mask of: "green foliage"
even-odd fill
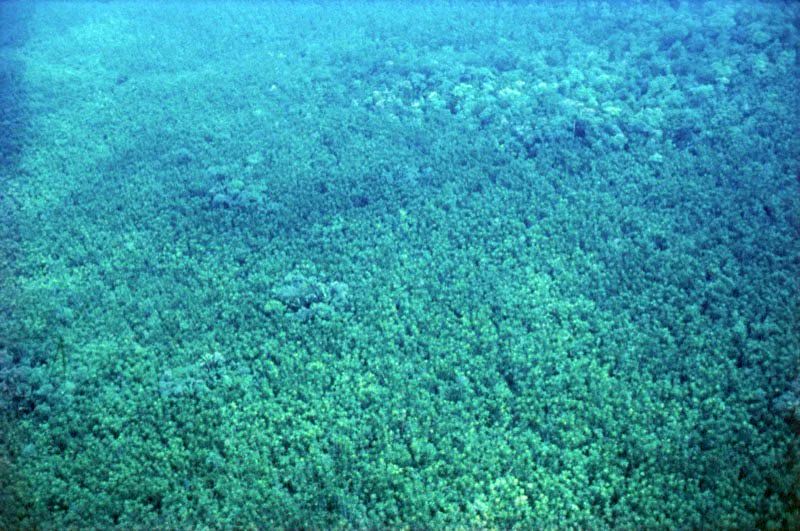
[[[2,262],[0,266],[0,528],[702,528],[794,528],[799,524],[797,471],[800,333],[796,279],[800,277],[798,155],[797,7],[755,2],[607,5],[568,2],[536,5],[347,5],[216,5],[44,4],[26,15],[29,40],[0,48],[0,64],[10,80],[15,65],[25,65],[16,108],[27,125],[14,155],[2,158]]]

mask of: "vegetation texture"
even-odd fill
[[[518,4],[110,3],[0,2],[0,527],[49,529],[260,528],[795,528],[800,527],[798,445],[800,434],[800,130],[800,8],[792,2],[674,2],[638,4],[575,2]]]

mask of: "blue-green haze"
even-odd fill
[[[0,527],[4,529],[509,529],[593,529],[798,528],[800,524],[800,57],[800,7],[792,1],[671,2],[0,2]]]

